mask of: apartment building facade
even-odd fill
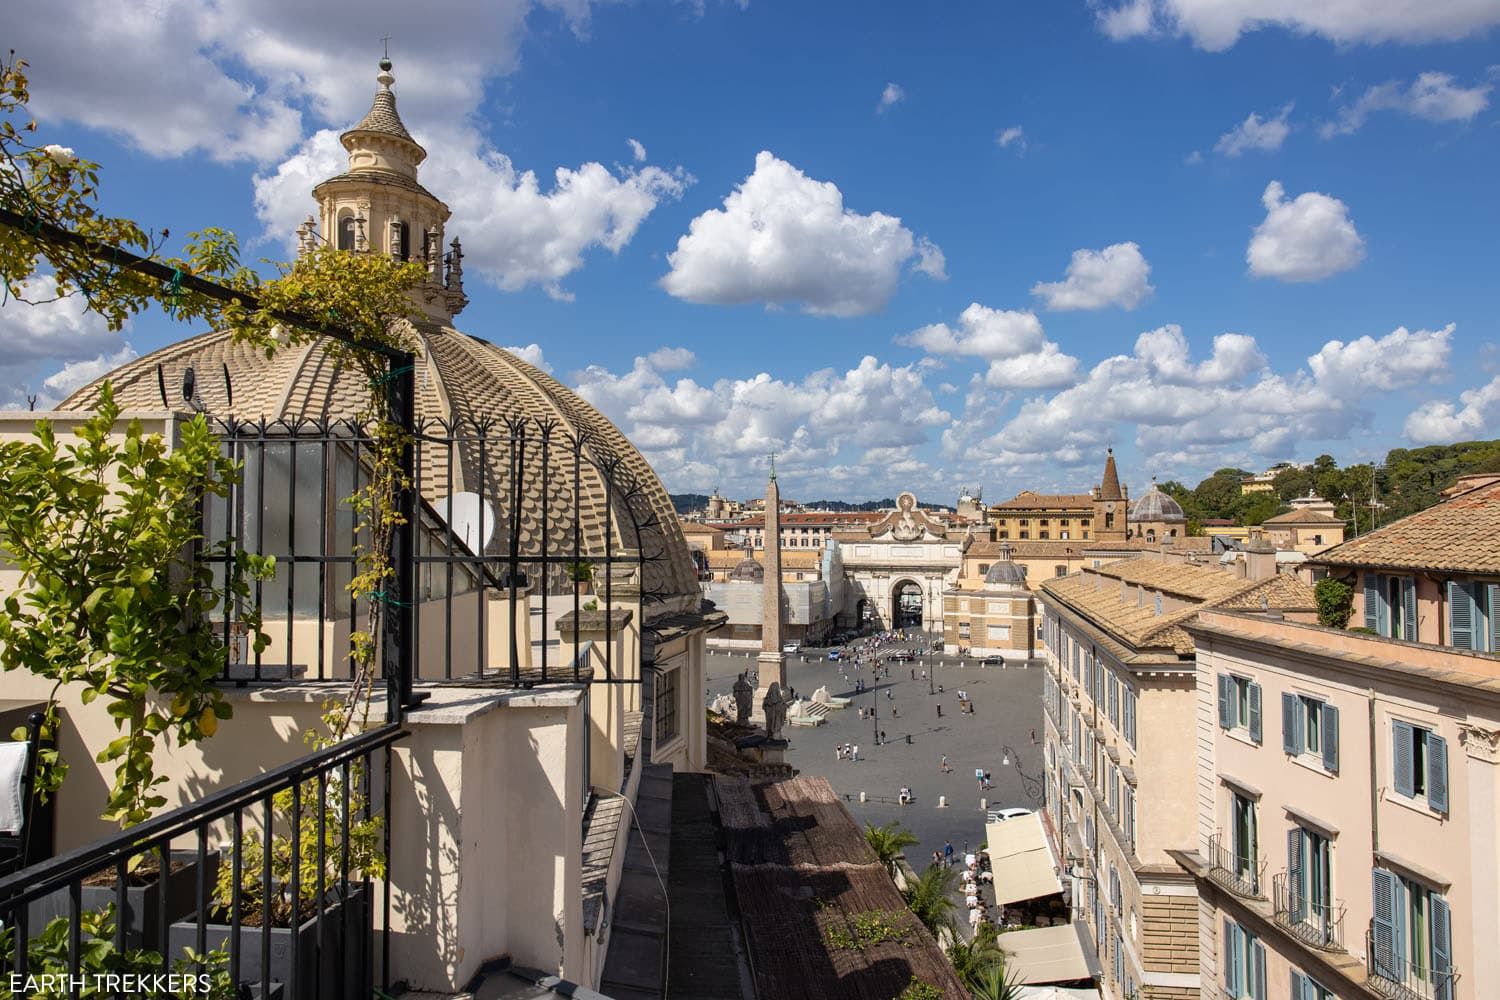
[[[1137,557],[1040,584],[1043,649],[1046,808],[1072,883],[1074,919],[1085,923],[1105,973],[1100,990],[1114,1000],[1182,1000],[1199,996],[1198,903],[1196,884],[1169,852],[1194,838],[1196,754],[1192,739],[1196,701],[1193,643],[1181,625],[1202,607],[1271,608],[1292,616],[1311,617],[1313,598],[1306,584],[1275,572],[1274,559],[1256,563],[1254,578],[1241,578],[1214,568]]]

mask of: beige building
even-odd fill
[[[1124,541],[1127,537],[1127,521],[1129,514],[1128,489],[1121,486],[1111,448],[1100,483],[1091,492],[1075,494],[1040,494],[1026,490],[1011,499],[990,507],[990,522],[994,527],[996,540],[1098,542]]]
[[[1265,535],[1279,550],[1300,552],[1312,556],[1344,542],[1345,526],[1343,521],[1315,509],[1305,506],[1265,520],[1261,526]]]
[[[1197,709],[1192,640],[1182,626],[1203,608],[1280,609],[1284,614],[1311,618],[1316,612],[1310,587],[1276,571],[1274,556],[1255,560],[1247,579],[1157,552],[1044,581],[1039,586],[1046,669],[1044,680],[1045,800],[1059,854],[1071,874],[1074,919],[1083,922],[1106,972],[1099,986],[1111,1000],[1175,1000],[1200,996],[1197,888],[1167,852],[1191,841],[1196,832],[1194,744],[1185,734],[1192,732]]]
[[[946,650],[968,649],[975,656],[1000,656],[1010,659],[1028,660],[1034,656],[1037,643],[1034,595],[1028,587],[1026,568],[1011,559],[1010,542],[1000,542],[997,560],[988,565],[979,586],[971,589],[950,589],[944,593],[944,646]]]
[[[1174,853],[1201,889],[1200,952],[1205,997],[1318,1000],[1332,996],[1465,1000],[1491,997],[1500,978],[1500,851],[1500,661],[1493,656],[1215,610],[1185,625],[1195,642],[1198,667],[1196,848]]]
[[[914,494],[904,491],[897,499],[897,508],[860,530],[835,533],[832,537],[841,553],[844,586],[837,622],[847,627],[866,625],[881,628],[920,628],[941,633],[944,620],[944,593],[956,581],[963,552],[975,540],[970,526],[952,523],[918,507]]]
[[[889,511],[851,511],[847,512],[805,512],[783,513],[780,520],[782,550],[821,549],[835,533],[863,530],[887,517]],[[764,514],[748,516],[734,527],[743,534],[745,546],[752,549],[765,549],[765,533]]]

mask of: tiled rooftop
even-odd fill
[[[1330,566],[1392,568],[1500,575],[1500,482],[1465,493],[1321,553],[1312,561]]]

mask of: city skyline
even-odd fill
[[[1382,457],[1388,448],[1496,436],[1500,384],[1485,249],[1500,212],[1486,184],[1497,154],[1493,12],[1458,3],[1361,5],[1359,13],[1282,16],[1251,0],[1206,13],[1186,0],[979,10],[920,20],[883,7],[795,11],[755,2],[602,7],[586,3],[504,4],[484,12],[360,8],[371,39],[350,37],[345,17],[293,7],[196,6],[106,16],[87,3],[19,19],[15,48],[29,61],[41,134],[103,164],[104,209],[179,234],[213,224],[235,229],[250,256],[286,257],[315,183],[343,168],[336,137],[368,108],[382,33],[390,36],[402,118],[428,152],[422,183],[454,208],[448,231],[465,242],[473,303],[456,324],[548,368],[622,426],[673,491],[755,495],[771,450],[789,495],[865,500],[909,489],[934,500],[982,482],[987,496],[1087,487],[1108,444],[1137,493],[1153,475],[1191,482],[1226,464],[1255,469],[1330,452],[1344,465]],[[167,319],[143,317],[118,335],[68,302],[49,308],[0,307],[8,406],[64,395],[69,387],[186,334]]]

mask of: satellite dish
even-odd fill
[[[451,528],[454,535],[462,541],[469,550],[477,555],[483,553],[495,531],[496,517],[492,509],[478,494],[471,492],[459,492],[434,504],[435,511]]]

